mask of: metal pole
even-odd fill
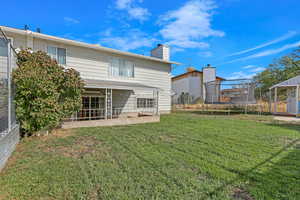
[[[249,84],[248,82],[247,87],[248,85],[247,90],[246,102],[245,113],[246,115],[247,113],[248,106],[249,98]]]
[[[112,120],[113,116],[113,112],[112,101],[112,89],[110,89],[110,112],[111,110],[110,114],[111,113],[110,117]]]
[[[277,86],[275,89],[274,102],[274,112],[276,115],[277,111]]]
[[[297,85],[296,90],[296,117],[300,117],[299,113],[300,115],[299,108],[299,101],[300,103],[299,98],[299,87],[300,89],[299,85]]]
[[[159,92],[157,89],[156,94],[156,114],[159,115]]]
[[[269,113],[272,113],[272,89],[269,89]]]
[[[262,103],[262,96],[261,87],[259,88],[260,92],[260,114],[261,116],[263,107],[261,106],[263,106]]]
[[[107,119],[107,87],[105,90],[105,119]]]
[[[7,69],[8,85],[8,130],[11,131],[11,113],[12,111],[11,106],[12,108],[11,103],[11,95],[12,97],[11,85],[12,81],[11,83],[11,49],[9,43],[10,45],[10,41],[8,40],[7,40],[8,42],[7,47],[8,45],[8,50],[7,65]]]

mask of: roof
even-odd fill
[[[190,75],[197,74],[203,74],[203,72],[198,70],[193,70],[195,71],[189,71],[179,75],[172,77],[172,81],[181,79],[186,77]],[[224,78],[217,76],[216,75],[216,79],[219,80],[225,80]]]
[[[151,86],[150,86],[135,82],[127,82],[108,80],[104,80],[88,79],[84,79],[85,87],[86,88],[97,88],[101,89],[106,88],[112,89],[129,90],[134,90],[138,89],[147,90],[158,90],[158,88]]]
[[[269,88],[272,89],[278,87],[294,87],[298,85],[300,85],[300,75],[297,76],[292,78],[277,84]]]
[[[30,34],[35,38],[43,39],[66,44],[71,45],[83,47],[97,50],[106,52],[113,53],[120,55],[129,56],[142,59],[160,62],[162,63],[180,65],[180,63],[172,61],[163,60],[158,58],[147,56],[137,54],[128,52],[126,52],[110,48],[101,46],[96,44],[90,44],[73,40],[57,37],[31,31],[27,30],[23,30],[4,26],[0,26],[0,27],[4,32],[8,32],[17,34],[26,35]]]

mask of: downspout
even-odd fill
[[[28,48],[32,50],[34,50],[33,47],[34,46],[33,43],[33,35],[32,31],[27,30],[26,33],[26,48]]]

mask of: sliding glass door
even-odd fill
[[[80,111],[78,112],[77,117],[78,120],[89,120],[104,119],[105,117],[105,97],[99,96],[86,96],[82,97],[82,107]]]

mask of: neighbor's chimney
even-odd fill
[[[187,72],[191,72],[195,71],[195,68],[191,66],[189,67],[187,67],[186,70]]]
[[[170,57],[170,49],[168,45],[158,44],[157,47],[151,50],[151,57],[153,57],[161,59],[168,61],[169,61]]]

